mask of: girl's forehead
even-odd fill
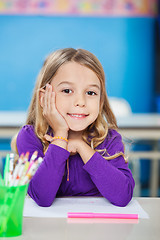
[[[85,83],[96,84],[100,86],[100,81],[95,72],[89,68],[85,66],[75,62],[69,62],[64,64],[58,69],[58,70],[55,76],[53,77],[52,82],[56,84],[57,82],[57,84],[62,81],[67,81],[75,83],[79,81],[79,82],[82,81]]]

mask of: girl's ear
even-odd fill
[[[43,90],[40,89],[39,93],[39,97],[40,105],[43,109],[44,103],[44,98],[45,90],[41,89]]]

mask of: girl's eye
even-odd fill
[[[72,93],[72,90],[70,89],[65,89],[61,92],[68,93],[66,94]]]
[[[94,91],[88,91],[87,94],[92,96],[97,95]]]

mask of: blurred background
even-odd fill
[[[15,121],[16,116],[22,117],[20,113],[25,114],[30,102],[36,78],[45,58],[50,52],[60,48],[70,47],[87,49],[96,55],[102,64],[106,75],[106,88],[108,95],[111,99],[115,114],[122,119],[124,117],[117,114],[120,109],[119,104],[123,102],[128,107],[125,113],[134,115],[145,114],[148,116],[156,115],[156,122],[160,125],[159,112],[160,114],[160,36],[159,0],[153,0],[58,0],[16,0],[4,1],[0,0],[0,81],[1,85],[0,100],[1,125],[2,133],[0,137],[1,163],[0,167],[3,169],[4,155],[11,150],[10,143],[13,127],[11,123]],[[151,180],[153,173],[152,158],[137,157],[131,160],[130,166],[134,172],[138,189],[136,195],[145,196],[151,196],[150,188]],[[155,148],[154,142],[147,139],[144,143],[140,138],[136,142],[133,137],[132,151],[149,151]],[[159,160],[157,156],[156,160],[157,178],[157,189],[155,195],[160,197]],[[156,152],[159,150],[159,142],[156,138]],[[11,131],[9,135],[5,135],[5,131]],[[15,123],[16,127],[22,123],[19,118],[20,123]],[[154,122],[152,126],[154,129]]]

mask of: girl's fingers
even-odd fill
[[[52,109],[53,109],[57,108],[55,106],[55,92],[52,92],[51,95],[51,99],[50,97]]]
[[[51,109],[51,105],[52,107],[51,102],[52,88],[52,86],[50,85],[48,86],[47,99],[47,109],[50,113]]]
[[[43,111],[45,115],[50,112],[50,111],[51,101],[50,103],[51,99],[50,101],[51,97],[52,87],[50,87],[49,83],[48,85],[47,83],[45,92],[44,97],[44,106]]]
[[[44,94],[44,100],[43,113],[45,114],[47,106],[47,86]]]
[[[45,92],[44,97],[44,101],[43,114],[46,118],[50,118],[48,120],[53,118],[53,114],[56,114],[55,98],[55,92],[52,92],[52,86],[48,84],[47,83]]]
[[[55,127],[53,126],[56,126],[56,128],[63,128],[64,130],[65,126],[67,130],[68,128],[68,126],[64,118],[58,111],[56,107],[56,96],[55,92],[52,92],[52,86],[48,84],[47,83],[46,88],[44,95],[44,99],[43,116],[45,117],[49,124],[54,130]]]
[[[51,135],[45,134],[44,136],[47,141],[50,141],[54,138],[50,136]]]

